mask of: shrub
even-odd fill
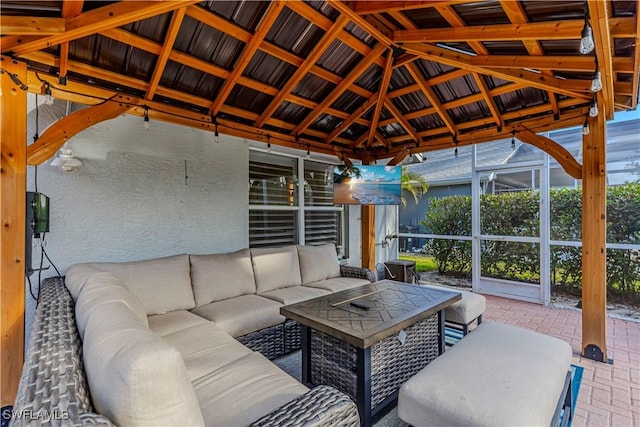
[[[535,190],[481,196],[481,234],[521,236],[539,236],[539,195]],[[495,240],[481,241],[481,269],[484,276],[539,283],[540,277],[538,244],[508,242]],[[640,244],[640,183],[632,183],[621,186],[609,187],[607,195],[607,240],[611,243]],[[610,299],[640,305],[640,250],[607,249],[607,291]],[[439,199],[431,199],[429,210],[421,223],[430,233],[453,236],[471,236],[471,198],[467,196],[450,196]],[[581,189],[551,189],[550,194],[550,240],[580,241],[582,233],[582,198]],[[551,246],[551,282],[554,290],[580,296],[582,280],[581,248],[568,246]],[[469,277],[471,272],[471,242],[445,239],[434,239],[428,242],[426,249],[432,255],[440,273]]]

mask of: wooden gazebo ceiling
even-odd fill
[[[1,53],[29,63],[29,90],[39,93],[47,81],[54,97],[94,105],[112,97],[132,108],[128,112],[142,116],[147,108],[152,121],[157,119],[297,148],[368,160],[393,157],[398,161],[408,153],[492,140],[518,132],[547,130],[583,124],[595,94],[589,90],[597,61],[604,87],[597,95],[599,111],[611,118],[614,111],[637,107],[640,58],[638,0],[538,1],[370,1],[366,2],[316,1],[256,2],[198,1],[2,1]],[[578,52],[586,9],[595,38],[595,50],[586,56]]]

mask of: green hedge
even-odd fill
[[[481,234],[521,236],[539,236],[539,194],[533,190],[492,195],[481,195]],[[481,242],[481,267],[483,276],[539,283],[540,277],[538,245],[490,240]],[[640,183],[633,183],[622,186],[609,187],[607,197],[607,238],[609,243],[623,243],[640,244]],[[640,304],[640,251],[607,249],[607,287],[610,300],[636,304]],[[467,196],[450,196],[430,201],[430,207],[422,223],[430,233],[457,236],[471,236],[471,198]],[[581,224],[582,201],[581,189],[552,189],[550,193],[551,240],[581,241]],[[568,246],[551,246],[551,281],[554,291],[580,295],[582,278],[581,267],[581,249]],[[442,239],[430,240],[425,249],[434,258],[439,272],[458,276],[469,277],[471,272],[471,242]]]

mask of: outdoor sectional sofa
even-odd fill
[[[240,250],[232,253],[207,255],[181,255],[137,262],[76,264],[67,271],[66,279],[54,278],[44,281],[22,377],[14,409],[15,414],[37,414],[50,417],[54,423],[82,425],[114,422],[118,425],[358,425],[357,408],[347,396],[326,385],[309,390],[268,360],[300,347],[300,326],[281,317],[278,309],[285,305],[371,282],[375,278],[369,270],[339,265],[333,245]],[[31,420],[23,418],[12,419],[14,425],[28,425]]]

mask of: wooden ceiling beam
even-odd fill
[[[377,94],[374,94],[369,97],[370,98],[359,107],[347,118],[326,137],[324,141],[326,143],[331,143],[332,141],[346,130],[360,117],[368,111],[377,101]]]
[[[5,35],[53,35],[63,33],[66,29],[66,20],[62,18],[48,17],[10,16],[3,15],[0,24],[0,34]]]
[[[113,99],[75,112],[59,120],[44,131],[38,140],[27,146],[27,164],[32,165],[39,165],[50,158],[71,138],[83,130],[103,121],[115,118],[129,110],[132,107],[122,101],[126,98],[121,95],[117,95]]]
[[[145,104],[149,109],[149,114],[152,118],[170,123],[213,132],[215,129],[210,116],[180,107],[174,107],[163,103],[105,90],[86,84],[71,81],[65,91],[56,94],[56,98],[79,102],[89,105],[95,105],[107,99],[122,95],[124,101],[130,106],[126,113],[143,116]],[[293,136],[272,130],[267,131],[248,125],[241,124],[228,119],[217,118],[220,132],[229,135],[261,141],[266,141],[266,134],[269,133],[273,144],[285,146],[292,148],[300,148]],[[333,155],[342,150],[335,147],[323,147],[319,142],[309,141],[312,151]],[[41,85],[34,71],[28,71],[27,84],[30,92],[38,93]],[[56,76],[40,72],[40,77],[52,79]],[[335,141],[346,145],[351,142],[342,138]],[[314,131],[309,133],[321,137],[325,135],[320,132]],[[229,114],[234,114],[233,107],[225,106],[224,110],[230,109]],[[251,112],[254,121],[258,115]],[[202,99],[208,106],[209,101]]]
[[[635,38],[640,30],[640,23],[637,22],[638,10],[636,6],[636,17],[625,17],[609,18],[609,24],[610,30],[612,37],[617,38]]]
[[[246,43],[251,39],[251,33],[219,16],[209,12],[198,6],[190,6],[187,10],[187,15],[217,30]],[[287,2],[287,7],[324,29],[329,30],[334,23],[316,10],[301,2]],[[268,41],[264,41],[259,46],[260,50],[276,58],[298,67],[304,63],[304,59]],[[371,49],[366,44],[344,30],[337,36],[340,40],[356,51],[364,55],[368,54]],[[321,67],[314,65],[311,70],[312,74],[338,85],[344,78]],[[364,97],[370,96],[371,92],[354,84],[352,91]],[[383,64],[382,60],[378,59],[379,66]]]
[[[255,33],[244,48],[240,56],[236,62],[234,68],[229,77],[225,81],[218,93],[210,108],[210,114],[217,115],[238,80],[248,65],[264,39],[275,22],[285,5],[285,1],[274,1],[269,3],[268,9],[258,25]]]
[[[498,108],[486,85],[482,76],[477,73],[471,73],[474,79],[482,97],[490,112],[498,128],[502,128],[502,119]],[[448,23],[454,27],[464,27],[465,23],[455,11],[449,6],[437,6],[436,9],[445,19]],[[469,44],[476,54],[483,55],[487,55],[490,53],[481,42],[474,41],[470,41]]]
[[[60,44],[59,65],[58,82],[63,85],[66,84],[66,80],[69,56],[69,41]],[[77,16],[81,14],[85,0],[71,1],[73,0],[64,0],[62,6],[61,14],[64,19]]]
[[[570,20],[521,24],[504,24],[436,29],[395,30],[393,34],[393,43],[428,43],[449,42],[490,41],[537,40],[541,39],[548,40],[556,40],[579,39],[585,21],[581,20]]]
[[[377,40],[379,43],[391,48],[394,44],[391,39],[392,33],[387,33],[385,28],[381,29],[377,26],[372,24],[363,17],[357,13],[341,0],[327,0],[328,3],[342,14],[347,16],[355,24],[364,30]]]
[[[520,2],[513,1],[501,0],[501,6],[509,19],[514,24],[528,24],[528,19],[524,9]],[[546,54],[538,40],[525,40],[523,43],[528,52],[531,56],[540,57],[544,56]],[[548,90],[547,92],[554,116],[559,117],[559,109],[556,94]],[[549,70],[542,70],[541,73],[551,78],[554,78],[554,73]]]
[[[534,115],[549,113],[548,105],[544,104],[540,105],[518,110],[503,114],[502,117],[504,123]],[[465,131],[477,127],[490,125],[493,122],[491,118],[483,118],[465,122],[458,125],[458,130]],[[565,99],[558,102],[560,109],[570,107],[581,106],[579,105],[585,106],[585,100],[569,99]]]
[[[145,99],[152,100],[156,91],[165,68],[171,52],[172,52],[174,43],[179,31],[186,12],[186,7],[183,7],[174,11],[170,22],[166,32],[164,42],[156,63],[147,91],[145,95]]]
[[[400,11],[398,10],[394,10],[396,11],[390,11],[388,12],[390,16],[406,29],[411,29],[415,28],[415,24],[404,14]]]
[[[367,145],[371,146],[376,135],[378,124],[384,103],[384,102],[393,70],[392,66],[393,64],[393,57],[392,52],[390,49],[387,53],[386,61],[379,87],[378,94],[377,93],[376,103],[368,134]]]
[[[592,72],[595,68],[595,62],[593,57],[587,56],[542,56],[520,55],[479,55],[470,59],[471,64],[481,67],[504,68],[521,68],[543,70],[559,70],[581,72]]]
[[[336,38],[338,33],[342,31],[344,27],[348,22],[348,18],[344,16],[340,16],[333,25],[330,30],[325,33],[322,38],[313,48],[305,60],[296,70],[269,105],[259,117],[255,124],[258,127],[262,127],[267,118],[271,116],[281,104],[287,96],[295,89],[298,84],[307,74],[310,70],[322,56],[326,50]]]
[[[595,45],[595,51],[598,62],[598,67],[602,77],[602,89],[598,97],[603,101],[599,106],[604,112],[607,120],[613,120],[615,108],[614,105],[615,101],[614,82],[616,77],[613,73],[613,58],[611,33],[609,26],[609,2],[605,2],[597,0],[587,0]]]
[[[487,87],[483,77],[477,73],[472,73],[474,79],[480,91],[483,96],[484,100],[488,107],[496,125],[499,128],[501,128],[503,124],[500,112],[495,101],[491,95]]]
[[[615,82],[614,85],[614,90],[617,95],[624,95],[629,96],[636,97],[638,96],[638,92],[637,91],[634,93],[632,82]]]
[[[436,1],[430,0],[432,1],[357,1],[353,2],[353,9],[355,13],[361,15],[385,12],[396,12],[404,10],[419,9],[423,9],[444,4],[456,4],[467,3],[467,0],[446,0]]]
[[[399,124],[404,128],[411,137],[415,139],[416,143],[420,143],[421,138],[417,131],[415,130],[404,116],[388,97],[385,97],[384,103],[387,108],[392,115],[397,119]]]
[[[349,145],[352,147],[358,147],[363,145],[366,141],[368,136],[367,132],[364,132],[363,134],[354,141],[352,141]]]
[[[580,93],[589,91],[590,81],[574,80],[564,80],[551,78],[526,70],[510,70],[480,67],[472,65],[469,60],[471,56],[455,52],[432,45],[415,43],[408,43],[403,46],[407,50],[422,56],[425,59],[442,63],[452,66],[465,69],[471,72],[490,75],[509,81],[520,83],[543,90],[548,91],[572,97],[587,99],[591,97]]]
[[[117,92],[107,91],[101,91],[94,94],[85,96],[77,95],[72,96],[71,92],[80,93],[92,94],[95,87],[71,81],[66,89],[70,92],[61,91],[52,85],[51,88],[56,98],[68,100],[88,105],[94,105],[97,101],[92,96],[98,97],[100,101],[113,96]],[[103,70],[86,64],[70,61],[70,70],[75,72],[90,73],[100,79],[109,81],[143,91],[147,87],[147,83],[141,80],[123,76],[116,73]],[[208,108],[210,100],[192,95],[186,94],[176,90],[158,86],[156,94],[164,97],[189,103],[202,108]],[[24,55],[24,59],[32,60],[55,67],[55,56],[39,52],[35,52],[30,54]],[[220,112],[253,121],[259,116],[231,106],[223,106]],[[295,125],[271,117],[265,124],[293,131]],[[308,130],[306,134],[322,139],[326,138],[327,134],[323,132]],[[153,101],[147,101],[148,106],[154,105],[158,108],[168,109],[175,108],[163,103],[159,104],[152,104]],[[41,83],[36,82],[34,86],[30,84],[30,91],[39,93]],[[350,141],[340,138],[335,138],[335,141],[345,143]],[[183,110],[177,109],[172,113],[179,114]],[[45,79],[54,79],[49,74]]]
[[[424,83],[424,79],[421,72],[415,63],[411,63],[406,66],[407,70],[421,90],[429,102],[435,109],[438,115],[442,121],[449,130],[449,132],[453,135],[457,134],[456,126],[452,119],[438,98],[433,89]]]
[[[517,132],[523,130],[522,125],[526,125],[528,130],[536,133],[576,126],[583,124],[588,107],[586,107],[563,114],[560,121],[550,115],[520,123],[515,122],[504,127],[502,132],[496,132],[496,128],[485,129],[477,131],[460,134],[458,136],[457,143],[458,147],[474,144],[493,141],[503,138],[510,138],[513,131]],[[414,153],[420,153],[452,148],[456,145],[453,141],[451,135],[444,135],[439,137],[431,138],[415,147],[415,144],[411,141],[394,146],[386,156],[394,156],[400,152],[411,148]]]
[[[72,41],[107,29],[119,27],[127,24],[172,11],[191,4],[197,3],[197,0],[182,0],[180,1],[151,1],[119,2],[101,7],[71,18],[66,19],[66,31],[59,34],[42,37],[36,40],[7,46],[4,42],[1,50],[12,52],[15,56],[39,50],[65,42]]]
[[[143,91],[148,88],[148,84],[142,80],[129,77],[80,62],[74,61],[69,61],[69,69],[77,73],[95,77],[101,80],[110,81],[124,86]],[[211,102],[204,99],[196,97],[174,90],[158,86],[156,90],[156,94],[177,100],[189,102],[200,107],[209,107]],[[21,58],[55,67],[59,65],[58,59],[53,55],[41,52],[35,52],[21,55]],[[273,96],[275,96],[278,92],[277,88],[243,77],[238,81],[243,85]],[[287,101],[312,109],[316,108],[319,103],[294,95],[290,94]],[[338,118],[347,118],[349,114],[329,107],[326,112]],[[220,68],[212,64],[205,62],[202,66],[195,68],[207,72],[207,66]],[[357,119],[358,123],[367,126],[371,123],[363,119]],[[266,124],[273,124],[273,120],[269,119]],[[221,111],[225,111],[226,107],[222,107]],[[254,120],[258,117],[257,115],[251,119]],[[292,130],[295,125],[290,125]]]
[[[534,146],[546,152],[557,161],[569,175],[576,179],[582,179],[582,166],[566,148],[554,141],[546,137],[534,133],[523,125],[521,130],[517,132],[518,139],[524,142]]]
[[[312,23],[327,32],[333,25],[333,21],[328,18],[316,9],[302,1],[287,1],[287,7]],[[339,33],[337,38],[346,45],[362,55],[367,56],[372,49],[365,43],[347,31],[344,30]],[[377,58],[375,63],[381,66],[385,65],[382,58]]]
[[[382,53],[386,49],[385,45],[378,43],[367,56],[360,60],[360,62],[355,66],[344,80],[338,85],[334,89],[317,108],[308,115],[294,130],[293,135],[298,134],[302,134],[315,120],[319,116],[323,113],[325,109],[332,105],[360,76],[363,73],[367,70]]]

